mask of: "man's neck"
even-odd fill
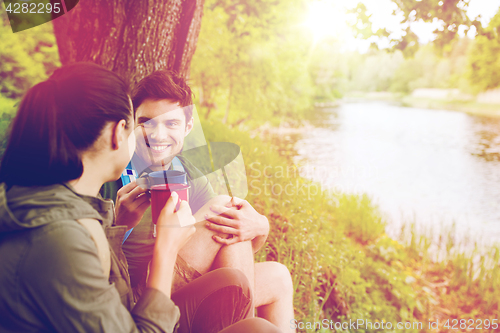
[[[160,165],[161,166],[153,165],[149,166],[149,169],[153,170],[151,171],[156,171],[169,170],[171,163],[170,161],[168,164]]]
[[[167,162],[163,165],[150,165],[151,161],[145,161],[140,157],[134,153],[134,154],[131,161],[133,167],[139,175],[141,175],[145,172],[160,171],[169,169],[172,161]]]

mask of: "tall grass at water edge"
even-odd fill
[[[229,129],[218,122],[204,122],[203,127],[208,142],[226,141],[236,143],[241,147],[245,162],[249,187],[248,201],[259,211],[269,218],[271,229],[267,244],[256,256],[256,261],[275,260],[287,266],[291,272],[295,289],[294,302],[296,320],[303,322],[317,322],[325,319],[337,321],[362,319],[373,322],[424,322],[424,332],[427,321],[439,319],[441,323],[448,319],[487,319],[500,318],[500,276],[499,272],[500,250],[497,245],[481,250],[478,244],[471,250],[467,250],[462,243],[457,242],[452,229],[441,235],[437,250],[432,247],[432,233],[416,233],[416,222],[402,227],[400,239],[392,239],[385,234],[386,224],[377,206],[365,195],[332,194],[321,190],[319,184],[300,177],[289,159],[283,158],[271,144],[238,129]],[[404,332],[417,332],[416,328]],[[377,331],[368,329],[359,331]]]

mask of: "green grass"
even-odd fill
[[[439,306],[442,310],[438,315],[464,319],[475,318],[497,318],[500,313],[500,304],[498,296],[500,292],[500,249],[499,245],[489,246],[483,246],[463,236],[457,236],[454,226],[441,229],[438,241],[431,245],[432,232],[417,234],[415,230],[415,224],[411,224],[410,231],[401,237],[407,246],[405,249],[409,258],[419,265],[419,277],[429,285],[435,287],[439,301]]]
[[[271,230],[266,247],[257,254],[257,261],[275,260],[285,264],[291,271],[295,289],[294,305],[296,320],[310,322],[331,319],[335,321],[361,319],[396,323],[419,321],[426,324],[428,320],[455,318],[499,318],[500,310],[497,298],[500,293],[499,248],[489,248],[484,250],[485,255],[478,259],[479,249],[470,251],[470,246],[456,241],[453,230],[443,231],[438,245],[432,246],[432,232],[418,234],[414,223],[404,227],[398,240],[392,239],[385,234],[385,222],[378,209],[367,196],[343,195],[333,196],[329,193],[318,190],[318,184],[302,178],[295,172],[290,172],[290,159],[280,156],[280,152],[272,145],[237,129],[229,129],[217,122],[204,122],[203,127],[208,141],[229,141],[240,145],[245,161],[249,186],[248,200],[259,211],[269,217]],[[437,246],[440,256],[434,255]],[[288,193],[282,190],[288,185]],[[411,329],[404,332],[417,332]]]

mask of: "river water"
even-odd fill
[[[441,228],[454,223],[458,233],[468,235],[482,243],[500,242],[500,119],[485,118],[452,111],[420,109],[392,105],[382,102],[365,102],[344,103],[338,108],[322,109],[316,129],[304,132],[295,144],[295,162],[301,166],[302,175],[320,182],[324,190],[349,193],[366,193],[377,203],[388,223],[388,234],[397,234],[401,224],[412,221],[421,227]]]

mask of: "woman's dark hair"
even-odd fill
[[[65,182],[79,178],[83,172],[83,166],[79,153],[91,147],[100,135],[107,122],[117,122],[124,119],[128,122],[132,112],[126,83],[116,74],[100,66],[90,63],[75,63],[57,69],[49,79],[34,86],[24,96],[12,125],[6,150],[0,166],[0,182],[5,182],[9,187],[13,185],[27,186],[48,185]]]
[[[172,100],[179,103],[180,106],[184,108],[185,117],[187,122],[192,118],[192,91],[184,79],[174,71],[164,70],[158,70],[147,76],[138,82],[132,93],[132,98],[134,109],[135,110],[147,99],[151,99],[156,101],[165,99]]]

